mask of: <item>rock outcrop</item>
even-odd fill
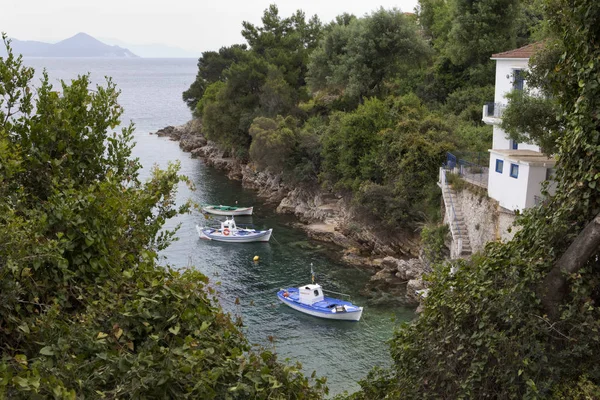
[[[363,294],[372,298],[377,302],[386,302],[390,301],[390,297],[399,303],[406,305],[419,305],[422,296],[417,292],[425,287],[422,277],[424,273],[429,272],[427,266],[420,259],[416,258],[406,260],[389,257],[374,261],[374,265],[379,265],[380,267],[363,290]]]
[[[418,236],[414,232],[392,231],[362,215],[351,203],[349,198],[318,187],[292,186],[285,183],[280,174],[274,174],[268,171],[258,171],[253,164],[243,164],[224,151],[205,139],[201,132],[202,126],[198,120],[192,120],[184,125],[166,127],[156,132],[157,136],[166,136],[179,142],[181,148],[193,157],[203,159],[206,164],[225,171],[230,179],[240,180],[244,187],[256,190],[259,196],[275,206],[278,213],[295,215],[302,223],[298,226],[306,231],[308,236],[316,240],[333,243],[343,248],[342,261],[355,266],[367,269],[373,272],[373,277],[363,292],[376,303],[391,302],[409,305],[417,305],[419,297],[414,291],[424,288],[421,276],[426,269],[423,263],[417,258],[420,250]]]

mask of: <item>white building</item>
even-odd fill
[[[527,83],[523,78],[523,73],[528,67],[529,58],[542,44],[536,43],[513,50],[492,55],[491,59],[496,61],[495,95],[494,102],[483,106],[483,120],[486,124],[493,125],[493,142],[490,151],[490,158],[488,184],[488,195],[499,202],[500,206],[510,210],[522,210],[535,205],[541,198],[541,183],[551,176],[555,161],[541,153],[537,145],[516,142],[508,138],[506,133],[499,126],[502,119],[502,113],[507,103],[506,95],[514,90],[523,90],[527,87]]]

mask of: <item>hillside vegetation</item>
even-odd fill
[[[538,29],[542,12],[517,0],[456,1],[452,2],[423,0],[417,17],[396,10],[379,9],[362,17],[344,14],[324,25],[316,16],[309,19],[300,10],[288,17],[281,16],[275,4],[265,10],[260,27],[245,22],[241,33],[247,42],[203,53],[199,61],[197,79],[182,96],[196,116],[202,119],[205,136],[244,161],[253,161],[261,168],[280,173],[290,182],[310,185],[319,184],[338,192],[349,194],[362,209],[391,228],[414,228],[437,217],[440,193],[436,185],[437,170],[449,150],[459,150],[463,153],[487,153],[493,130],[480,121],[483,103],[493,100],[494,66],[489,55],[534,41],[531,32]]]

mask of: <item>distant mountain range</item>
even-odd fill
[[[154,58],[199,58],[201,52],[193,52],[177,47],[160,44],[133,44],[124,42],[117,39],[107,38],[99,38],[105,43],[120,46],[130,50],[141,57]]]
[[[14,53],[32,57],[106,57],[135,58],[139,56],[129,50],[121,47],[108,45],[85,33],[79,33],[74,36],[56,43],[55,44],[36,41],[22,41],[13,38],[11,44]],[[0,56],[6,54],[6,50],[1,45]]]

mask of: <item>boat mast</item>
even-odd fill
[[[315,277],[313,269],[313,263],[311,263],[311,276],[312,284],[316,283],[315,282]]]

